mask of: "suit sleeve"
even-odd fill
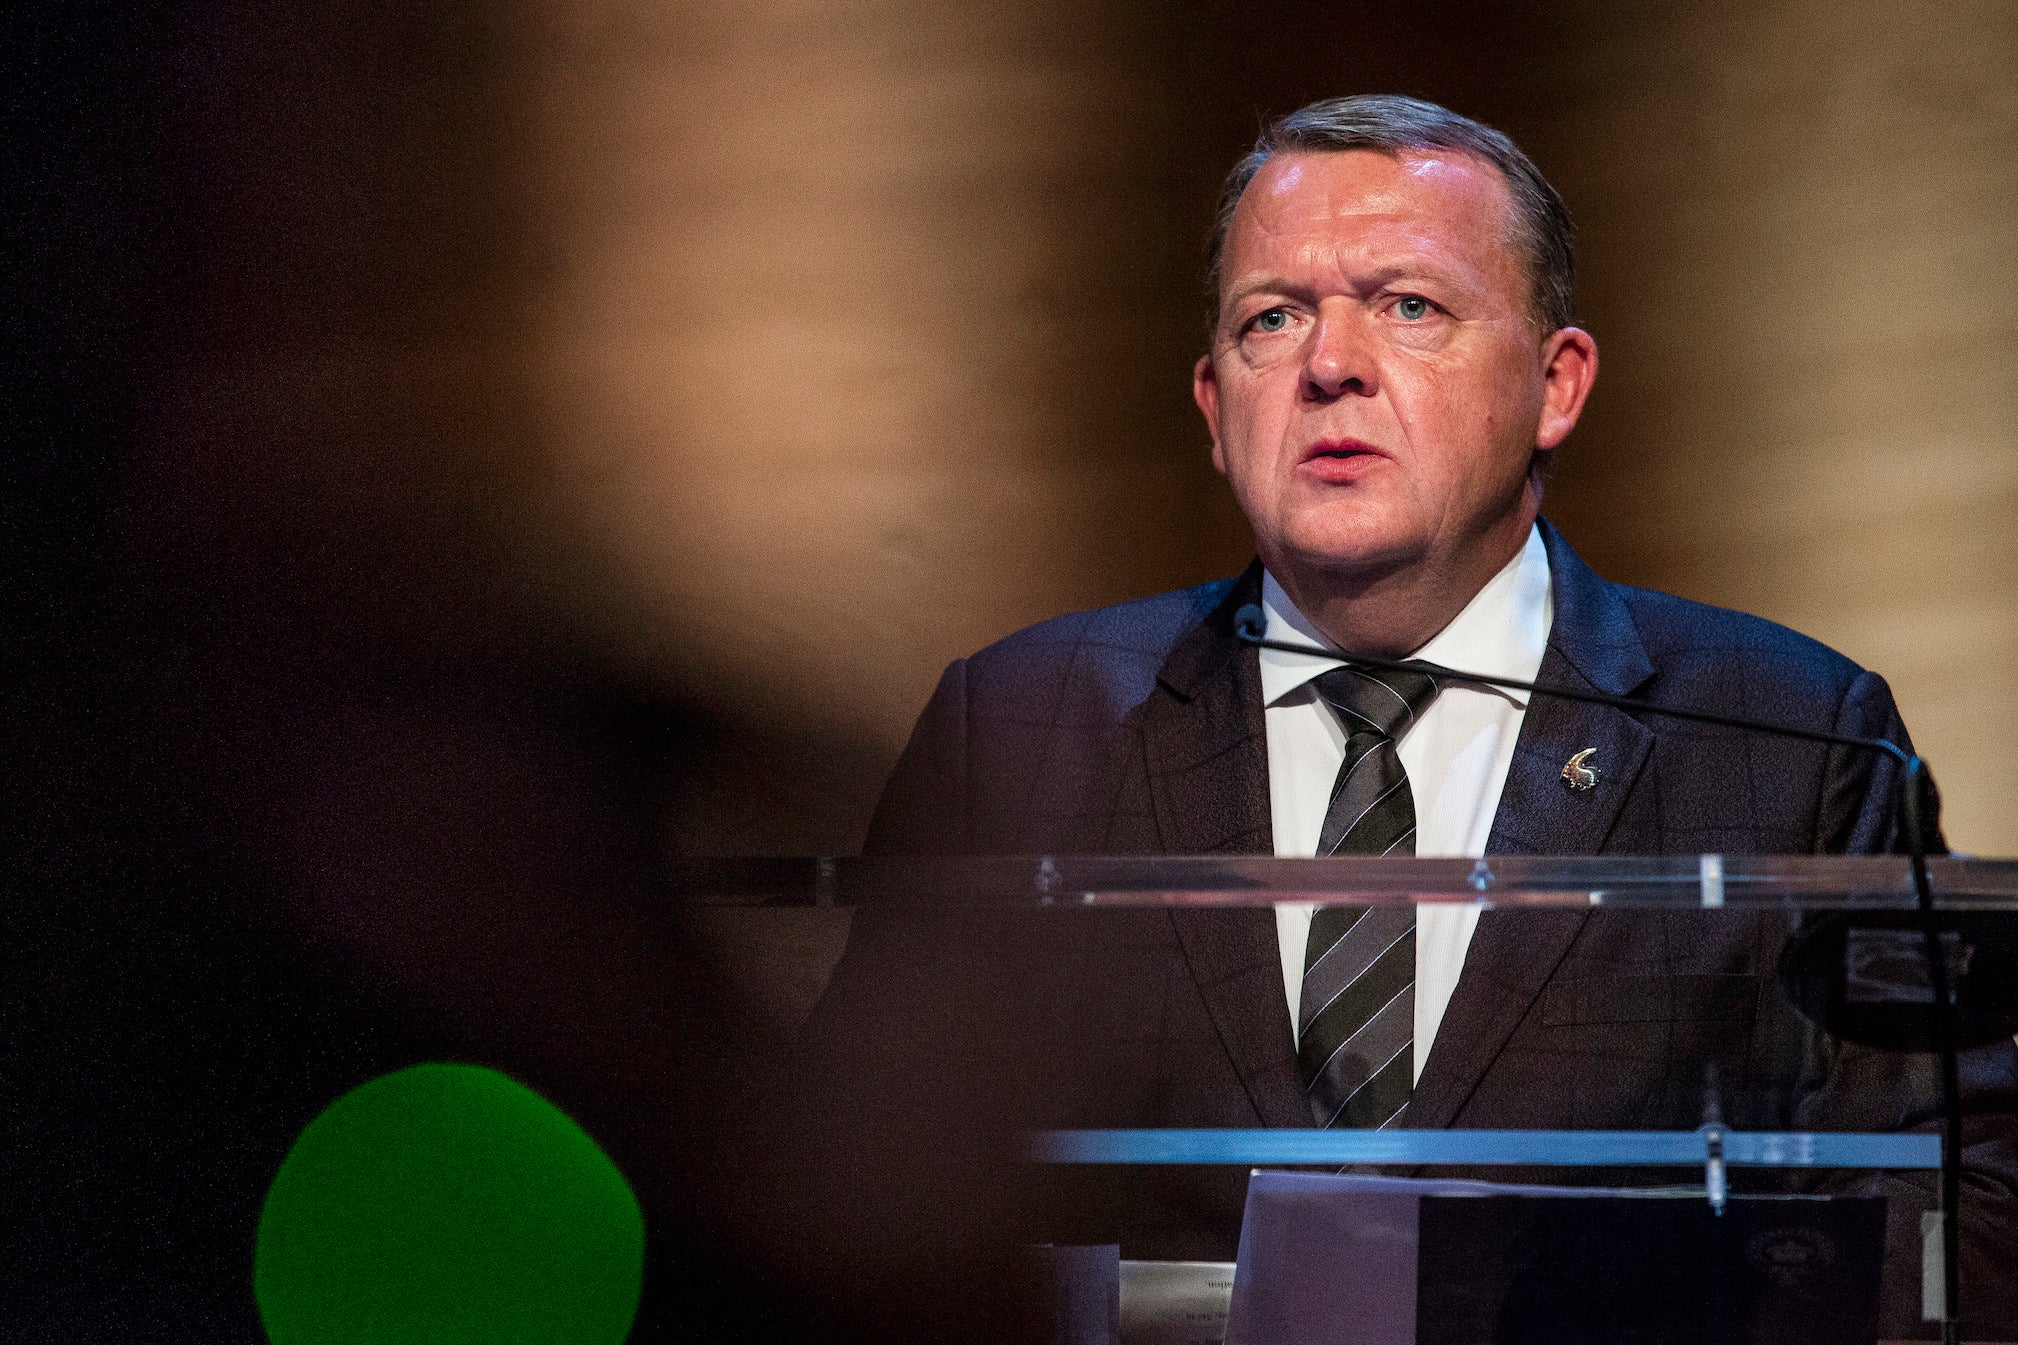
[[[1820,853],[1870,854],[1901,853],[1906,849],[1905,833],[1899,819],[1905,773],[1893,758],[1878,751],[1834,746],[1830,750],[1818,812],[1815,848]],[[1832,731],[1841,735],[1889,740],[1912,753],[1912,744],[1885,679],[1874,673],[1862,670],[1851,683],[1839,705]]]
[[[967,759],[968,684],[966,659],[948,666],[886,783],[870,823],[863,849],[865,854],[958,854],[971,852]]]

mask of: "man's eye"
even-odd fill
[[[1289,322],[1289,316],[1285,309],[1275,308],[1266,311],[1256,317],[1251,324],[1251,330],[1265,334],[1274,334],[1286,330]]]
[[[1394,310],[1403,320],[1412,322],[1419,321],[1430,315],[1433,306],[1427,299],[1416,295],[1404,295],[1395,303]]]

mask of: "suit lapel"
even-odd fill
[[[1177,643],[1158,672],[1158,686],[1142,706],[1143,748],[1154,823],[1161,852],[1175,854],[1272,852],[1266,741],[1257,655],[1234,635],[1233,618],[1240,606],[1258,600],[1260,570],[1257,562],[1232,587],[1219,605]]]
[[[1600,854],[1653,745],[1653,732],[1621,710],[1535,696],[1529,703],[1487,845],[1488,854]],[[1478,923],[1461,974],[1402,1125],[1419,1128],[1448,1127],[1526,1014],[1584,926],[1588,913],[1572,910],[1486,911]],[[1626,695],[1643,685],[1654,672],[1629,613],[1614,589],[1579,560],[1551,525],[1541,524],[1551,566],[1555,613],[1544,661],[1536,680],[1541,685]],[[1571,790],[1560,774],[1569,757],[1587,748],[1595,749],[1589,761],[1600,774],[1595,788]]]
[[[1311,1118],[1292,1045],[1274,913],[1267,908],[1175,909],[1170,914],[1191,973],[1219,1037],[1263,1126],[1280,1128],[1310,1126]]]
[[[1230,590],[1225,600],[1175,646],[1159,671],[1157,689],[1143,705],[1141,725],[1144,762],[1158,852],[1174,854],[1229,853],[1268,854],[1273,850],[1265,728],[1257,656],[1234,635],[1233,616],[1243,604],[1258,601],[1261,571],[1257,562]],[[1264,1125],[1308,1125],[1308,1113],[1291,1044],[1274,916],[1267,908],[1171,910],[1170,915],[1190,970],[1225,1049]]]

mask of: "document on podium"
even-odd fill
[[[1192,1262],[1121,1261],[1120,1266],[1120,1345],[1223,1345],[1235,1267],[1233,1263]]]
[[[1256,1171],[1250,1180],[1225,1345],[1622,1345],[1695,1345],[1712,1340],[1737,1345],[1874,1345],[1885,1208],[1880,1197],[1732,1197],[1718,1214],[1700,1191],[1512,1186],[1483,1182]]]

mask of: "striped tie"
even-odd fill
[[[1412,1093],[1415,955],[1414,908],[1404,907],[1319,907],[1310,926],[1299,1006],[1298,1054],[1313,1118],[1319,1127],[1380,1128],[1395,1119]],[[1427,674],[1338,668],[1315,679],[1316,694],[1334,711],[1348,738],[1320,836],[1318,855],[1414,853],[1415,811],[1407,777],[1394,743],[1436,695],[1437,684]]]

